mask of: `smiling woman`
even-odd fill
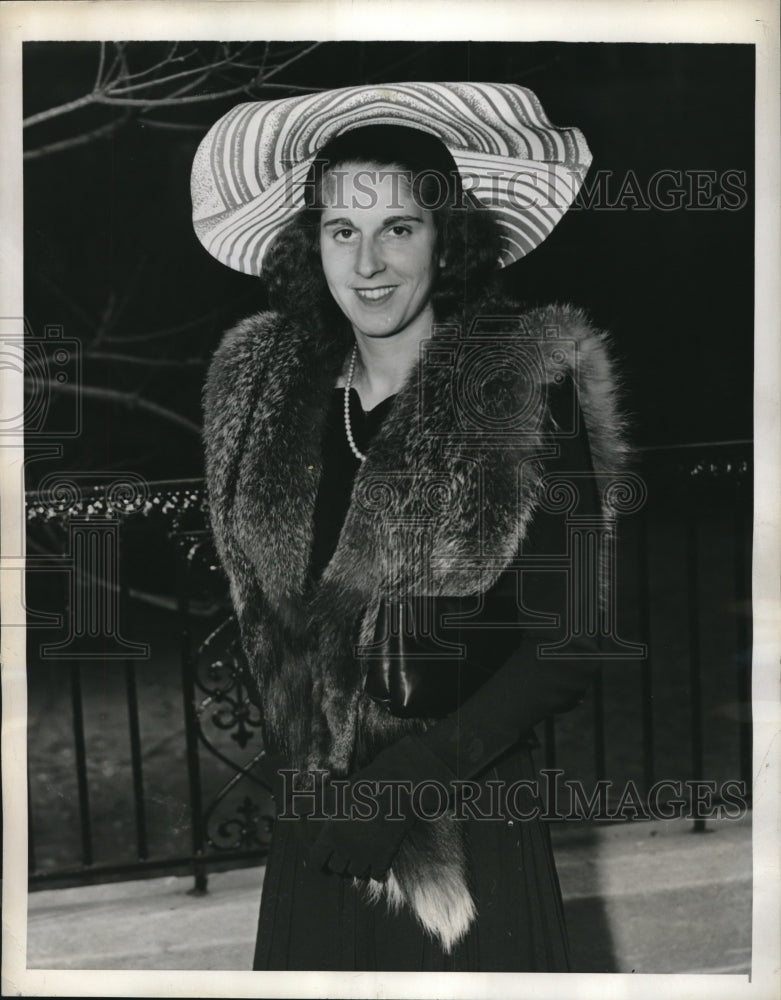
[[[495,268],[518,259],[542,241],[574,197],[590,159],[580,132],[552,127],[532,93],[513,84],[393,84],[238,107],[217,124],[203,142],[192,172],[196,230],[207,249],[229,266],[264,278],[273,307],[228,332],[212,363],[205,392],[205,441],[212,522],[264,718],[265,770],[279,809],[265,875],[255,969],[565,971],[569,961],[560,893],[547,830],[539,816],[532,726],[579,701],[598,662],[597,638],[574,625],[593,618],[604,590],[599,554],[572,544],[572,514],[598,525],[604,515],[594,476],[618,470],[625,452],[606,341],[570,306],[524,312],[492,291]],[[538,196],[544,178],[550,200],[517,199],[525,177]],[[609,519],[595,535],[609,546]]]

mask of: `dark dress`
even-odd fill
[[[465,819],[477,918],[468,933],[450,955],[426,935],[410,911],[389,913],[384,904],[367,904],[348,878],[316,871],[307,865],[306,851],[289,822],[276,822],[266,867],[254,964],[255,970],[433,971],[560,972],[569,970],[567,940],[560,890],[546,823],[540,819]],[[354,476],[360,464],[348,447],[343,420],[343,390],[336,388],[323,439],[323,472],[316,507],[310,573],[317,580],[334,552],[349,504]],[[537,774],[531,754],[536,742],[532,732],[504,737],[496,721],[519,694],[514,685],[515,668],[511,663],[478,692],[463,739],[480,732],[489,762],[478,775],[478,781],[536,781]],[[364,414],[356,391],[351,389],[351,425],[357,445],[363,452],[393,405],[393,396]],[[550,546],[562,546],[560,518],[538,515],[526,551],[551,551]],[[587,439],[584,432],[565,443],[558,461],[565,469],[590,467]],[[486,596],[485,609],[516,601],[517,573],[504,573]],[[440,725],[442,757],[453,753],[452,725],[446,720]],[[570,671],[569,688],[587,687],[587,674]],[[517,799],[520,811],[528,812],[534,802],[530,793]],[[534,574],[537,588],[545,588],[555,574]],[[523,656],[536,646],[526,636]],[[489,747],[496,730],[497,757]],[[458,774],[460,761],[452,758],[452,769]],[[561,600],[563,595],[548,594],[548,601]],[[558,405],[568,406],[566,397]]]

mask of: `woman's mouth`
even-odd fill
[[[386,301],[394,291],[396,286],[382,286],[377,288],[355,288],[354,290],[361,301],[364,302],[374,304]]]

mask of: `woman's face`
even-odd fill
[[[386,337],[417,326],[428,331],[433,316],[430,297],[437,270],[437,231],[432,212],[415,203],[406,174],[397,168],[368,164],[347,163],[326,174],[323,182],[320,245],[322,265],[330,292],[356,332],[367,337]]]

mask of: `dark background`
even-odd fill
[[[539,249],[504,272],[506,286],[525,302],[570,301],[586,309],[596,323],[612,332],[623,370],[636,443],[657,445],[749,438],[752,430],[754,50],[748,45],[346,42],[321,44],[276,75],[274,88],[253,92],[268,100],[300,92],[286,87],[326,87],[408,80],[515,81],[536,91],[552,123],[581,127],[594,155],[589,178],[608,170],[608,205],[576,206]],[[225,328],[265,303],[260,281],[231,271],[211,258],[196,241],[190,222],[189,173],[195,148],[211,124],[232,105],[248,98],[241,95],[174,108],[122,108],[123,123],[108,135],[57,151],[36,154],[36,149],[117,119],[121,110],[97,104],[26,129],[30,157],[25,170],[25,309],[36,335],[53,322],[82,344],[84,385],[111,390],[112,396],[84,399],[82,434],[68,442],[56,466],[84,470],[131,470],[148,477],[196,476],[201,474],[201,445],[197,433],[136,405],[145,399],[200,423],[200,391],[207,361]],[[736,210],[697,210],[689,203],[671,211],[615,205],[629,170],[645,191],[650,176],[659,170],[746,171],[746,203]],[[24,55],[25,116],[68,101],[88,92],[96,73],[98,43],[27,43]],[[154,63],[164,43],[131,43],[127,50],[137,66]],[[53,392],[48,403],[52,427],[68,423],[73,402]],[[31,484],[54,466],[41,459],[30,466]],[[264,45],[254,42],[245,56],[247,65]],[[271,45],[284,54],[291,42]]]

